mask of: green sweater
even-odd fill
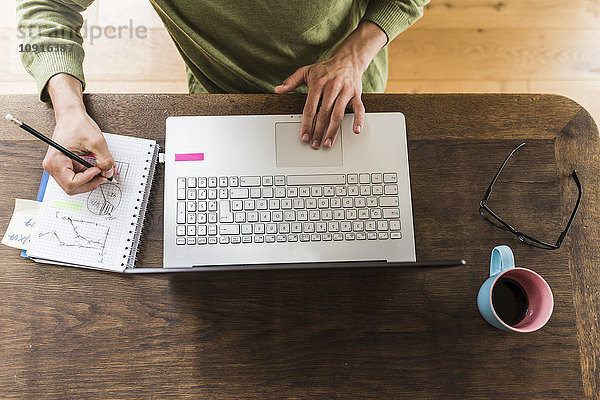
[[[190,93],[272,93],[275,87],[299,67],[326,60],[363,19],[372,21],[386,33],[389,42],[418,19],[427,0],[309,0],[293,2],[286,0],[261,0],[247,1],[205,0],[198,3],[192,0],[150,0],[172,38],[187,67]],[[79,79],[85,87],[85,82],[82,64],[84,56],[83,41],[80,32],[83,22],[81,14],[94,0],[16,0],[19,30],[26,34],[23,44],[52,46],[63,45],[64,51],[21,53],[24,67],[36,80],[42,101],[49,101],[45,88],[48,81],[54,74],[67,73]],[[378,53],[363,75],[363,92],[384,91],[387,78],[387,56],[385,47]]]

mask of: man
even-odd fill
[[[296,91],[307,92],[300,138],[315,148],[332,145],[347,106],[354,110],[353,132],[360,133],[363,124],[365,111],[361,99],[361,92],[383,92],[387,78],[387,57],[385,45],[419,18],[426,0],[312,0],[293,2],[282,0],[260,0],[235,2],[223,0],[150,0],[186,63],[190,93],[285,93]],[[87,114],[82,98],[85,83],[82,65],[84,55],[80,31],[83,21],[80,13],[94,0],[17,0],[17,14],[20,31],[31,33],[23,44],[52,46],[69,50],[48,52],[24,52],[21,57],[25,68],[36,79],[42,101],[51,101],[55,111],[56,126],[53,139],[78,154],[95,154],[99,167],[85,170],[51,147],[42,164],[69,195],[93,190],[114,174],[113,160],[98,126]]]

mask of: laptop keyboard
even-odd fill
[[[357,174],[280,175],[272,176],[178,177],[177,182],[176,245],[217,245],[257,243],[375,240],[393,240],[402,238],[396,173],[361,173]]]

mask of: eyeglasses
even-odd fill
[[[580,204],[582,196],[582,186],[574,169],[571,175],[578,189],[578,196],[577,201],[565,228],[559,236],[555,244],[551,244],[537,239],[531,236],[518,231],[498,216],[487,206],[487,202],[492,192],[493,186],[505,166],[512,155],[520,148],[526,144],[522,143],[511,151],[502,164],[495,175],[483,197],[480,203],[479,212],[488,222],[501,229],[508,231],[517,236],[520,241],[528,245],[548,250],[559,249],[565,237],[571,226]]]

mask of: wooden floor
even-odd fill
[[[396,93],[507,92],[561,93],[578,101],[590,111],[596,120],[600,121],[600,1],[596,0],[453,0],[441,1],[433,0],[424,10],[424,17],[390,44],[390,70],[387,91]],[[85,14],[88,28],[93,25],[103,27],[129,25],[147,27],[146,38],[130,38],[126,31],[121,39],[100,38],[91,43],[88,31],[85,68],[89,92],[158,92],[183,93],[187,90],[183,63],[160,21],[147,0],[105,0],[93,3]],[[18,51],[19,41],[14,13],[9,13],[0,23],[0,51],[6,57],[0,68],[0,93],[34,93],[36,89],[33,81],[21,66]],[[14,9],[14,0],[0,0],[0,10]]]

